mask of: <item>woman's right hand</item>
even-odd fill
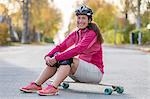
[[[48,56],[46,56],[45,59],[46,65],[51,66],[50,62],[49,62],[51,58]]]

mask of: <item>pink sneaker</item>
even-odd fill
[[[30,84],[24,87],[20,88],[20,91],[31,93],[36,92],[43,89],[42,88],[41,86],[38,86],[34,83],[36,82],[31,82]]]
[[[58,90],[58,88],[54,88],[54,86],[50,85],[47,86],[47,87],[41,90],[40,90],[37,92],[38,94],[43,96],[44,94],[44,96],[51,95],[57,95],[58,93],[59,88]]]

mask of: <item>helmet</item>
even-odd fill
[[[79,7],[75,12],[77,16],[80,15],[87,15],[88,17],[92,17],[93,11],[89,8],[84,5],[83,5]]]

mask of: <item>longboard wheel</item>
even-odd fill
[[[111,95],[113,90],[111,88],[107,88],[104,90],[104,94],[107,95]]]
[[[124,92],[124,88],[122,87],[117,87],[116,92],[120,94],[122,94]]]
[[[69,88],[69,84],[68,83],[64,83],[63,81],[62,85],[63,89],[68,89]]]

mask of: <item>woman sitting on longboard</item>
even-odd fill
[[[103,40],[102,36],[98,27],[95,23],[92,22],[92,15],[93,13],[91,9],[85,6],[81,6],[75,11],[77,18],[77,29],[71,33],[69,35],[62,43],[58,45],[45,56],[46,65],[47,65],[40,75],[37,79],[37,80],[24,87],[20,88],[21,91],[28,92],[36,92],[40,95],[56,95],[58,91],[58,87],[60,83],[64,81],[65,78],[69,76],[70,77],[75,81],[91,83],[95,83],[99,84],[102,79],[104,71],[103,70],[102,51],[102,46]],[[55,77],[52,83],[45,88],[42,88],[42,84],[54,75],[55,73]],[[74,47],[70,46],[74,45]]]

